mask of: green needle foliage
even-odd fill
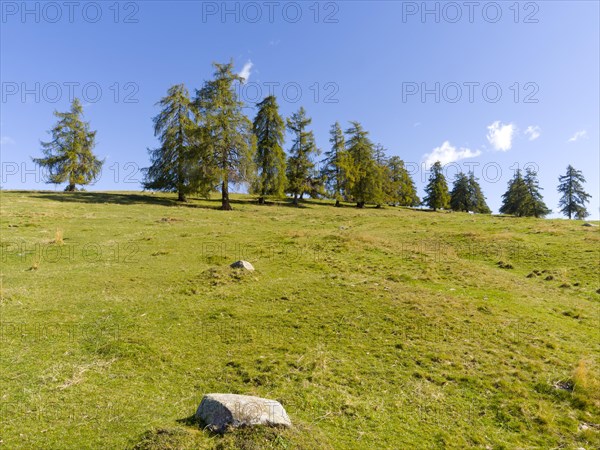
[[[287,192],[293,196],[293,201],[294,205],[298,205],[299,198],[301,198],[304,193],[313,191],[314,163],[312,159],[313,155],[318,155],[319,151],[315,143],[313,131],[306,131],[312,120],[307,116],[303,107],[301,107],[298,112],[293,114],[287,121],[287,127],[294,137],[293,144],[288,158],[286,171],[288,183],[287,188]]]
[[[570,219],[574,216],[578,219],[583,219],[589,215],[587,210],[585,204],[589,202],[590,195],[584,191],[583,186],[585,179],[582,172],[569,165],[566,174],[559,177],[559,185],[557,189],[562,195],[559,201],[559,205],[562,213]]]
[[[492,213],[486,202],[480,186],[472,171],[468,176],[461,172],[456,175],[455,181],[451,192],[450,205],[451,209],[455,211],[474,212],[487,214]]]
[[[325,184],[329,197],[335,199],[335,206],[339,208],[341,201],[347,197],[346,193],[347,183],[345,174],[350,170],[351,161],[348,154],[345,149],[345,138],[339,122],[337,122],[331,126],[329,143],[331,143],[331,149],[324,154],[322,174],[325,180]]]
[[[503,203],[499,211],[504,214],[511,214],[520,217],[532,216],[535,217],[543,217],[551,212],[544,203],[543,200],[537,178],[537,174],[532,168],[527,168],[525,176],[522,176],[521,171],[517,170],[514,177],[509,183],[506,193],[502,195]]]
[[[552,211],[547,207],[543,201],[543,197],[539,191],[543,189],[539,185],[537,177],[537,172],[532,169],[529,166],[526,170],[524,179],[529,195],[529,211],[535,218],[543,217]]]
[[[41,143],[44,158],[33,158],[34,163],[46,168],[49,174],[48,183],[60,184],[66,181],[68,184],[65,190],[71,192],[76,190],[76,185],[86,185],[94,181],[101,172],[104,161],[96,158],[92,151],[95,145],[96,131],[90,131],[89,122],[82,121],[83,109],[79,100],[75,98],[72,103],[70,111],[62,113],[55,110],[54,115],[60,119],[50,132],[53,140]]]
[[[213,169],[214,181],[221,186],[221,210],[231,210],[229,195],[229,183],[251,182],[254,172],[253,159],[256,145],[255,138],[252,132],[252,124],[243,112],[243,102],[240,101],[234,88],[234,82],[242,83],[244,79],[233,73],[233,62],[226,64],[214,64],[215,70],[214,79],[206,82],[202,88],[196,91],[196,96],[194,103],[199,113],[202,153],[207,155],[207,162]]]
[[[432,166],[428,184],[425,189],[427,196],[424,198],[423,203],[433,209],[434,211],[438,209],[447,209],[450,205],[450,195],[445,177],[442,171],[442,165],[438,160]]]
[[[461,172],[456,175],[452,191],[451,190],[450,206],[453,211],[462,211],[467,212],[472,210],[472,205],[469,186],[469,178],[463,173]]]
[[[476,177],[475,177],[473,172],[469,172],[469,177],[468,183],[469,189],[469,194],[471,201],[471,211],[476,213],[487,214],[491,214],[491,210],[486,202],[486,198],[483,193]]]
[[[351,170],[349,171],[348,182],[350,196],[357,204],[357,208],[363,208],[366,203],[371,203],[380,204],[383,198],[383,194],[381,180],[381,171],[375,159],[374,147],[368,136],[368,132],[364,130],[359,122],[351,121],[351,126],[346,132],[347,138],[347,142],[346,146],[352,162]]]
[[[193,108],[188,91],[182,83],[171,87],[168,91],[167,95],[156,104],[163,109],[154,119],[154,132],[161,142],[160,148],[149,149],[151,165],[146,171],[143,185],[145,189],[169,192],[178,192],[178,201],[187,201],[186,195],[198,189],[199,174],[194,169],[197,160],[198,140],[197,125]]]
[[[273,96],[269,96],[257,105],[259,109],[253,124],[253,132],[256,137],[257,149],[254,159],[258,172],[255,182],[252,187],[252,192],[259,195],[259,203],[263,204],[266,196],[273,196],[279,199],[285,195],[286,175],[286,157],[283,149],[285,126],[284,120],[279,113],[276,98]]]
[[[417,206],[420,202],[414,183],[409,173],[406,168],[403,160],[399,156],[394,156],[389,159],[387,165],[389,180],[387,183],[387,196],[390,202],[402,206]]]

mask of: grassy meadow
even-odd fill
[[[284,203],[259,206],[249,196],[233,196],[234,212],[219,211],[220,199],[194,199],[182,206],[170,194],[2,191],[0,223],[2,258],[0,310],[1,444],[8,449],[554,449],[600,449],[600,227],[582,227],[582,222],[421,211],[401,208],[333,208],[330,202],[306,201],[298,209]],[[206,432],[192,419],[203,394],[214,392],[240,393],[280,400],[295,426],[290,429],[245,429],[221,436]],[[229,264],[240,259],[252,262],[255,272],[230,270]]]

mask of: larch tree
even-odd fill
[[[522,175],[521,170],[517,170],[512,180],[509,181],[508,188],[503,197],[503,203],[500,209],[501,213],[514,215],[518,217],[525,217],[529,216],[540,217],[547,215],[550,211],[546,206],[539,191],[541,189],[538,184],[536,171],[528,167],[524,176]]]
[[[258,111],[253,123],[253,132],[256,138],[256,151],[254,160],[258,173],[252,188],[252,192],[259,195],[259,204],[263,204],[266,196],[274,196],[279,198],[285,196],[286,176],[286,156],[283,149],[285,126],[284,119],[280,116],[277,102],[275,96],[269,96],[257,105]]]
[[[488,206],[477,179],[472,172],[467,175],[461,172],[456,175],[452,191],[450,194],[450,207],[455,211],[471,212],[489,214],[491,211]]]
[[[524,180],[520,169],[518,169],[513,177],[509,182],[506,192],[502,196],[503,202],[499,210],[503,214],[507,214],[514,215],[518,217],[527,216],[527,211],[526,206],[528,202],[528,190]]]
[[[391,202],[401,206],[417,206],[420,202],[414,182],[405,166],[404,162],[399,156],[392,156],[388,161],[387,165],[389,174],[388,191],[388,196]]]
[[[491,210],[487,204],[486,199],[479,184],[477,179],[472,171],[469,174],[468,183],[470,200],[471,202],[471,211],[482,214],[491,214]]]
[[[450,193],[450,206],[452,210],[465,212],[472,211],[473,207],[472,199],[470,194],[469,179],[463,172],[460,172],[456,175],[452,191]]]
[[[425,189],[426,195],[423,201],[423,203],[435,211],[438,209],[447,209],[450,205],[450,197],[446,180],[443,172],[441,163],[437,160],[432,166],[428,184]]]
[[[368,136],[368,132],[364,130],[359,122],[351,121],[351,126],[346,132],[346,147],[351,159],[351,167],[348,178],[349,182],[349,192],[352,198],[356,203],[358,208],[363,208],[368,203],[380,204],[383,197],[381,181],[381,173],[374,157],[374,146]]]
[[[212,173],[217,184],[221,190],[221,210],[232,210],[229,194],[230,183],[238,184],[252,181],[254,173],[253,158],[256,144],[251,122],[243,112],[244,104],[238,98],[234,84],[243,82],[243,78],[233,73],[233,62],[225,64],[214,63],[215,70],[214,79],[205,82],[203,87],[196,91],[196,97],[194,103],[199,115],[202,152],[208,156],[207,161],[214,169]]]
[[[330,133],[330,140],[331,146],[330,150],[324,153],[322,173],[324,178],[326,187],[330,197],[335,200],[335,206],[339,207],[341,202],[345,197],[346,184],[345,179],[345,174],[348,168],[349,158],[345,148],[345,138],[340,124],[337,122],[331,126]]]
[[[167,95],[155,105],[162,107],[160,113],[154,117],[154,134],[159,138],[161,145],[154,149],[149,149],[151,164],[149,168],[145,169],[145,178],[143,183],[144,189],[172,192],[178,192],[178,200],[183,202],[187,200],[187,195],[197,190],[200,181],[196,170],[198,154],[197,125],[188,90],[182,83],[169,88]]]
[[[537,179],[537,172],[530,167],[527,167],[525,173],[524,182],[527,188],[529,196],[527,204],[527,215],[531,215],[537,218],[543,217],[552,212],[551,211],[544,202],[540,190],[542,190]]]
[[[93,152],[95,145],[96,131],[91,131],[89,123],[83,120],[83,107],[77,97],[72,102],[70,111],[66,112],[55,111],[54,115],[60,119],[49,133],[53,136],[49,142],[41,142],[44,158],[32,158],[34,163],[47,169],[49,174],[48,183],[59,184],[67,182],[68,186],[64,190],[70,192],[75,191],[77,185],[86,185],[96,180],[100,174],[104,161],[97,159]]]
[[[293,196],[293,204],[297,206],[302,195],[307,192],[311,192],[313,187],[314,169],[313,155],[318,155],[319,151],[315,143],[313,132],[307,130],[312,120],[306,114],[306,112],[302,106],[298,112],[294,113],[291,117],[287,119],[287,128],[293,135],[293,142],[287,162],[286,174],[287,176],[287,192]]]
[[[583,219],[589,215],[586,205],[591,197],[584,189],[583,185],[586,181],[581,171],[569,165],[565,175],[559,176],[558,192],[562,194],[559,202],[560,212],[570,219],[574,216],[578,219]]]
[[[391,177],[390,169],[388,165],[389,159],[387,155],[387,149],[382,144],[378,143],[373,146],[373,158],[375,162],[378,175],[376,179],[377,186],[376,190],[379,194],[377,200],[377,208],[380,208],[382,203],[391,203],[392,201],[390,181]]]

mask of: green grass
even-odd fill
[[[283,203],[259,206],[243,195],[234,197],[234,212],[218,211],[219,200],[195,200],[179,206],[170,195],[130,193],[66,193],[2,191],[0,224],[2,249],[1,326],[2,445],[11,449],[186,449],[209,448],[345,449],[464,448],[499,449],[600,448],[600,435],[600,337],[599,228],[583,227],[576,221],[523,219],[389,208],[376,209],[334,208],[327,202],[309,201],[297,209]],[[204,393],[227,392],[274,398],[283,404],[295,425],[291,430],[248,429],[218,437],[203,430],[191,419]],[[227,266],[237,259],[248,259],[257,269],[252,273],[236,272]]]

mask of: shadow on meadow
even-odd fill
[[[156,195],[151,193],[128,193],[106,192],[47,192],[39,191],[33,193],[33,197],[45,200],[70,203],[110,204],[129,205],[139,205],[143,204],[165,206],[172,206],[219,210],[221,207],[221,201],[220,197],[208,198],[189,197],[187,202],[180,202],[176,200],[175,195],[171,198],[161,194]],[[331,206],[318,200],[307,199],[301,200],[299,205],[294,205],[291,198],[283,200],[266,201],[264,207],[288,207],[300,209],[315,206]],[[258,205],[258,200],[253,198],[249,199],[244,199],[230,198],[230,204],[234,205]],[[26,191],[22,191],[22,193],[31,193]]]
[[[148,193],[91,192],[82,191],[76,192],[36,191],[10,191],[16,193],[32,194],[32,197],[47,200],[70,203],[109,204],[128,205],[140,205],[145,204],[152,205],[195,208],[217,210],[221,209],[221,196],[215,196],[211,198],[207,198],[188,196],[188,202],[178,202],[174,193],[171,197],[164,193]],[[298,205],[294,205],[291,198],[279,199],[267,199],[264,205],[259,205],[266,208],[275,207],[284,207],[298,209],[318,207],[334,208],[333,200],[305,199],[300,200]],[[236,210],[235,205],[259,206],[258,199],[244,195],[244,198],[230,197],[230,203]],[[358,209],[354,203],[342,202],[339,209]],[[413,211],[431,213],[436,212],[426,208],[408,208]],[[374,205],[366,205],[363,209],[381,209]],[[397,207],[385,204],[382,209],[396,209]],[[449,213],[452,211],[446,210],[437,212]]]

